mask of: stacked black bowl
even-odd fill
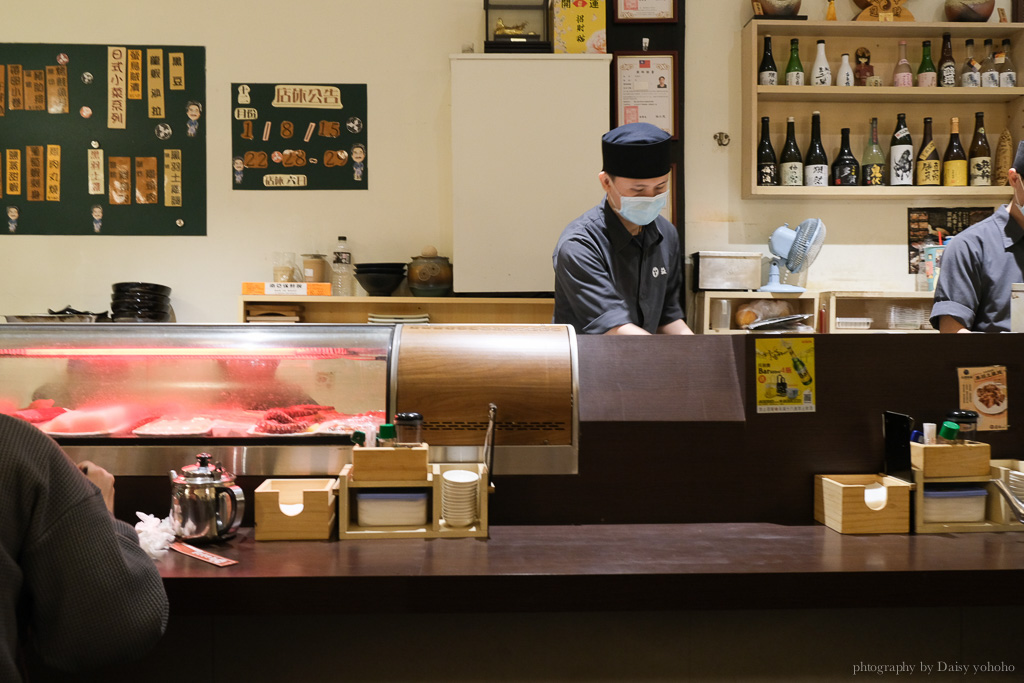
[[[140,282],[127,282],[113,284],[112,307],[112,318],[114,322],[169,322],[172,317],[170,298],[171,288],[163,285]]]
[[[363,263],[354,265],[355,273],[355,278],[370,296],[390,296],[405,279],[406,263]]]

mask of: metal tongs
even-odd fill
[[[496,416],[497,408],[495,404],[489,402],[488,411],[488,426],[486,431],[483,449],[483,453],[488,476],[488,486],[493,488],[493,466],[494,444],[496,425]]]

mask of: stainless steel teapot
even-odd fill
[[[244,512],[245,500],[242,489],[234,484],[235,476],[224,470],[220,463],[210,467],[211,456],[206,453],[196,455],[197,463],[183,467],[180,476],[172,469],[169,474],[172,482],[171,517],[177,539],[195,543],[206,543],[229,539],[234,535],[241,523]]]

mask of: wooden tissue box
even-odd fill
[[[357,445],[353,447],[351,476],[353,481],[426,481],[428,470],[428,446],[424,442],[417,446],[409,447],[362,447]]]
[[[908,533],[910,529],[910,483],[893,477],[869,474],[865,475],[815,475],[814,512],[815,520],[838,532],[846,534]],[[870,484],[879,484],[884,487],[886,496],[882,507],[874,509],[876,497],[867,491]]]
[[[336,515],[337,479],[267,479],[254,490],[255,506],[255,525],[254,534],[256,540],[325,540],[330,539]]]
[[[961,444],[943,444],[927,445],[911,442],[911,460],[913,468],[922,471],[924,478],[934,478],[988,476],[990,472],[990,446],[986,443],[968,441]]]

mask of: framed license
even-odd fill
[[[613,66],[615,77],[613,84],[616,110],[616,125],[638,122],[651,123],[666,131],[672,138],[677,138],[677,106],[678,94],[677,71],[678,52],[616,52],[613,56]]]
[[[652,22],[669,23],[678,21],[678,0],[614,0],[614,22]]]

